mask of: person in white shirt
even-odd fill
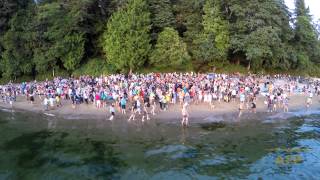
[[[110,109],[111,110],[109,110],[111,115],[109,119],[111,122],[114,118],[115,114],[115,109],[114,104],[111,104]]]
[[[50,96],[49,100],[50,108],[53,109],[54,107],[54,100],[53,96]]]
[[[231,96],[233,102],[237,101],[236,100],[236,97],[237,93],[235,89],[233,89],[231,93],[232,98]]]
[[[312,106],[312,102],[313,94],[310,90],[309,92],[309,96],[307,97],[306,104],[306,106],[307,110],[310,106],[311,104]]]
[[[44,106],[46,111],[48,110],[48,101],[49,101],[46,95],[43,101]]]

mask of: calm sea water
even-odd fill
[[[151,121],[147,123],[128,123],[124,120],[117,120],[113,122],[100,120],[70,120],[23,112],[8,112],[0,111],[0,179],[128,179],[132,180],[155,179],[281,179],[319,179],[320,175],[320,115],[311,115],[291,118],[286,120],[249,120],[233,123],[221,124],[217,123],[195,124],[186,129],[182,129],[177,123],[162,123],[158,121]]]

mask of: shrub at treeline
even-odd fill
[[[209,71],[214,68],[219,71],[230,70],[239,70],[255,72],[296,72],[301,74],[320,75],[320,46],[318,26],[313,23],[310,13],[303,0],[296,0],[294,13],[289,12],[283,0],[175,0],[7,0],[0,0],[0,78],[16,80],[23,77],[40,77],[44,78],[54,75],[77,75],[86,74],[95,75],[118,72],[124,73],[133,72],[164,71]]]

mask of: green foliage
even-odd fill
[[[229,4],[230,10],[229,14],[231,25],[231,48],[234,56],[235,55],[239,54],[246,59],[242,59],[242,64],[247,66],[249,70],[251,68],[256,71],[263,68],[279,68],[286,69],[290,68],[291,61],[290,56],[287,52],[288,49],[292,49],[290,42],[292,38],[292,30],[289,24],[289,17],[290,15],[285,6],[284,1],[276,1],[272,0],[262,1],[249,0],[239,3],[232,1]]]
[[[194,52],[194,58],[203,65],[213,66],[213,63],[218,62],[222,62],[227,59],[227,54],[229,50],[230,45],[229,40],[230,42],[229,31],[229,25],[227,20],[225,20],[221,11],[221,1],[217,0],[207,0],[203,8],[204,13],[203,18],[202,27],[203,25],[203,30],[194,41],[194,43],[197,47]]]
[[[79,75],[83,74],[98,75],[106,73],[135,71],[140,72],[161,71],[161,72],[198,70],[203,71],[210,71],[214,68],[219,72],[226,72],[235,71],[244,73],[249,70],[255,72],[279,73],[283,72],[295,74],[313,75],[320,76],[320,23],[313,20],[303,0],[296,0],[294,16],[289,12],[284,0],[248,0],[244,1],[232,0],[225,1],[219,0],[110,0],[106,1],[96,0],[43,0],[39,1],[29,0],[0,0],[0,80],[18,80],[22,78],[52,78],[52,75]]]
[[[294,42],[299,59],[297,66],[297,67],[301,69],[305,68],[307,64],[310,64],[310,61],[319,63],[320,61],[319,46],[319,42],[316,29],[312,24],[312,20],[308,10],[305,6],[304,0],[297,0],[295,4],[296,6],[295,13],[296,17],[295,24],[295,35]]]
[[[150,42],[150,38],[149,34],[150,28],[150,14],[148,11],[148,6],[144,0],[130,0],[127,5],[127,6],[116,12],[112,16],[108,22],[106,31],[103,37],[103,48],[108,60],[112,64],[114,64],[117,70],[123,72],[127,72],[137,70],[142,67],[147,59],[149,51],[151,47]]]
[[[187,47],[186,45],[179,36],[177,31],[172,28],[165,28],[159,35],[159,36],[155,49],[152,54],[150,58],[150,64],[153,66],[160,68],[168,68],[174,70],[176,70],[183,69],[190,59],[190,57],[187,51]]]
[[[203,21],[204,33],[208,35],[213,34],[214,38],[215,45],[218,50],[222,52],[222,54],[226,52],[228,49],[230,45],[229,44],[229,26],[228,21],[225,20],[222,14],[221,9],[221,1],[217,0],[207,0],[207,1],[204,7],[204,11],[205,15],[203,17]]]
[[[176,24],[177,32],[178,30],[180,36],[183,37],[184,42],[186,42],[188,51],[192,57],[196,46],[198,45],[194,44],[194,39],[196,39],[198,35],[202,30],[202,20],[203,8],[204,0],[176,0],[173,7],[174,11],[174,13],[176,16]]]
[[[175,18],[174,18],[172,5],[170,1],[171,0],[148,0],[148,3],[151,14],[152,29],[156,32],[155,33],[161,32],[165,27],[173,27],[175,23]]]
[[[2,35],[9,27],[9,22],[10,20],[18,10],[22,9],[26,9],[27,7],[31,2],[31,0],[1,0],[0,3],[0,35]]]
[[[108,64],[107,63],[104,59],[99,58],[95,58],[93,59],[89,59],[87,63],[83,65],[75,71],[73,73],[74,76],[80,76],[84,74],[86,75],[99,76],[105,74],[109,74],[113,72],[114,72],[114,68],[112,65]]]
[[[173,8],[171,3],[170,0],[147,0],[149,8],[151,15],[151,44],[154,46],[158,37],[158,34],[166,27],[174,27],[176,23],[175,22],[175,18],[173,12]]]
[[[39,81],[52,80],[53,78],[52,73],[51,75],[51,71],[50,73],[47,72],[45,73],[40,74],[40,73],[36,75],[35,80]],[[69,77],[70,74],[65,70],[60,69],[56,69],[58,70],[55,70],[55,77]]]
[[[250,34],[247,39],[245,49],[246,47],[246,56],[249,61],[250,61],[251,65],[251,67],[255,70],[259,69],[264,66],[265,67],[274,67],[274,66],[277,62],[272,61],[272,57],[274,52],[274,48],[278,46],[277,45],[281,43],[281,41],[279,37],[278,38],[277,30],[272,27],[268,26],[269,27],[259,28]]]
[[[22,73],[18,72],[13,72],[14,70],[8,61],[8,58],[11,56],[7,50],[5,55],[5,46],[9,47],[8,46],[12,47],[13,46],[3,44],[6,43],[3,41],[8,41],[6,42],[7,44],[9,40],[10,41],[7,36],[5,40],[5,35],[9,28],[13,26],[11,22],[10,26],[10,21],[15,15],[19,10],[23,10],[25,14],[30,12],[25,12],[25,11],[28,7],[29,4],[31,4],[31,0],[1,0],[0,3],[0,59],[2,68],[0,68],[0,73],[5,73],[5,76],[10,76],[13,74],[19,75]],[[10,70],[3,71],[7,68],[3,65],[6,64],[9,66]],[[14,30],[11,30],[11,34],[14,34],[14,36],[18,36],[14,33]],[[3,60],[3,56],[7,56],[5,60]]]
[[[68,47],[69,48],[65,49],[65,54],[62,58],[62,60],[64,67],[68,70],[75,70],[78,65],[79,65],[84,53],[84,41],[83,34],[73,34],[68,36],[67,36],[63,39],[63,43],[64,47]]]
[[[66,4],[58,2],[55,2],[39,5],[38,9],[38,13],[36,18],[37,22],[37,47],[40,47],[35,50],[35,63],[36,67],[39,72],[45,72],[57,67],[62,66],[67,70],[71,71],[76,69],[82,60],[84,52],[85,36],[86,29],[81,26],[86,16],[88,0],[84,0],[82,1],[72,1]]]
[[[15,79],[20,76],[24,74],[31,74],[33,66],[32,59],[33,55],[32,50],[33,47],[29,40],[32,39],[33,34],[29,32],[31,27],[32,17],[32,11],[20,10],[10,21],[9,29],[6,33],[3,38],[3,42],[4,51],[2,57],[1,65],[3,73],[2,75],[6,78],[13,78]]]

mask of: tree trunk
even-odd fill
[[[55,76],[55,72],[54,67],[52,71],[53,79]]]
[[[130,77],[132,74],[132,70],[133,72],[132,68],[130,68],[129,73]]]
[[[236,65],[240,65],[240,59],[238,57],[236,60]]]
[[[249,61],[249,63],[247,67],[247,70],[250,71],[251,65],[251,61]]]

